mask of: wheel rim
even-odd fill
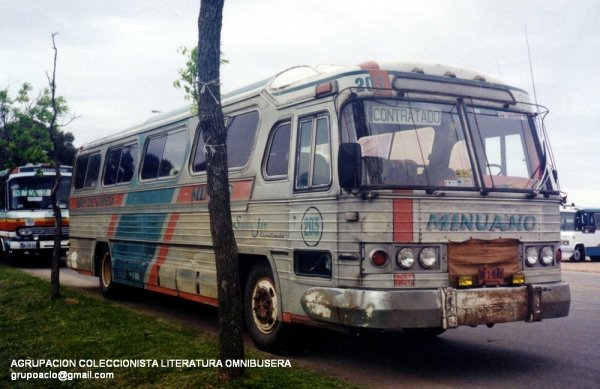
[[[257,282],[252,291],[252,313],[255,326],[264,334],[269,334],[273,332],[277,326],[278,306],[277,294],[273,283],[270,279],[264,278]]]
[[[581,259],[581,252],[579,248],[575,250],[573,254],[573,259],[576,261],[580,261]]]
[[[101,276],[102,282],[105,287],[108,287],[112,281],[112,267],[110,258],[109,254],[105,254],[102,261],[102,267]]]

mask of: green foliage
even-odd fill
[[[197,115],[198,91],[198,81],[197,83],[198,68],[197,64],[198,58],[198,46],[196,46],[192,49],[188,49],[187,47],[180,47],[177,51],[183,55],[186,60],[185,67],[178,70],[179,78],[178,80],[174,81],[173,86],[178,89],[182,89],[185,93],[185,99],[192,102],[192,112]],[[230,62],[227,59],[223,58],[223,54],[221,51],[221,64],[226,64]]]
[[[7,89],[0,89],[0,170],[22,165],[26,163],[47,163],[53,160],[53,148],[48,129],[53,115],[50,88],[45,88],[35,97],[30,97],[33,87],[28,83],[24,83],[13,99]],[[62,164],[71,165],[76,151],[72,143],[75,137],[70,133],[65,133],[59,130],[56,135],[60,141],[59,158]],[[57,117],[62,118],[69,114],[69,108],[64,97],[56,97]]]

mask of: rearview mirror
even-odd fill
[[[339,183],[342,188],[348,191],[359,188],[361,185],[362,169],[362,153],[360,144],[356,143],[343,143],[339,145],[338,160],[338,173]]]

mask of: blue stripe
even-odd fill
[[[589,256],[600,256],[600,247],[586,247],[586,255]]]
[[[143,287],[144,278],[150,264],[157,252],[159,245],[155,243],[141,243],[121,242],[117,241],[112,244],[113,266],[115,279],[119,282],[125,283],[134,286]]]
[[[167,218],[167,214],[126,214],[121,216],[115,233],[115,239],[119,240],[123,239],[128,240],[147,241],[160,242],[163,227]]]
[[[167,188],[165,189],[161,189],[145,191],[135,192],[130,192],[127,197],[126,205],[144,205],[163,204],[167,204],[171,203],[175,189],[173,188]]]

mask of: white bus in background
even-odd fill
[[[569,259],[576,262],[584,261],[588,255],[592,261],[600,261],[600,231],[596,230],[600,223],[600,209],[575,207],[574,205],[561,207],[561,244],[562,260]]]

